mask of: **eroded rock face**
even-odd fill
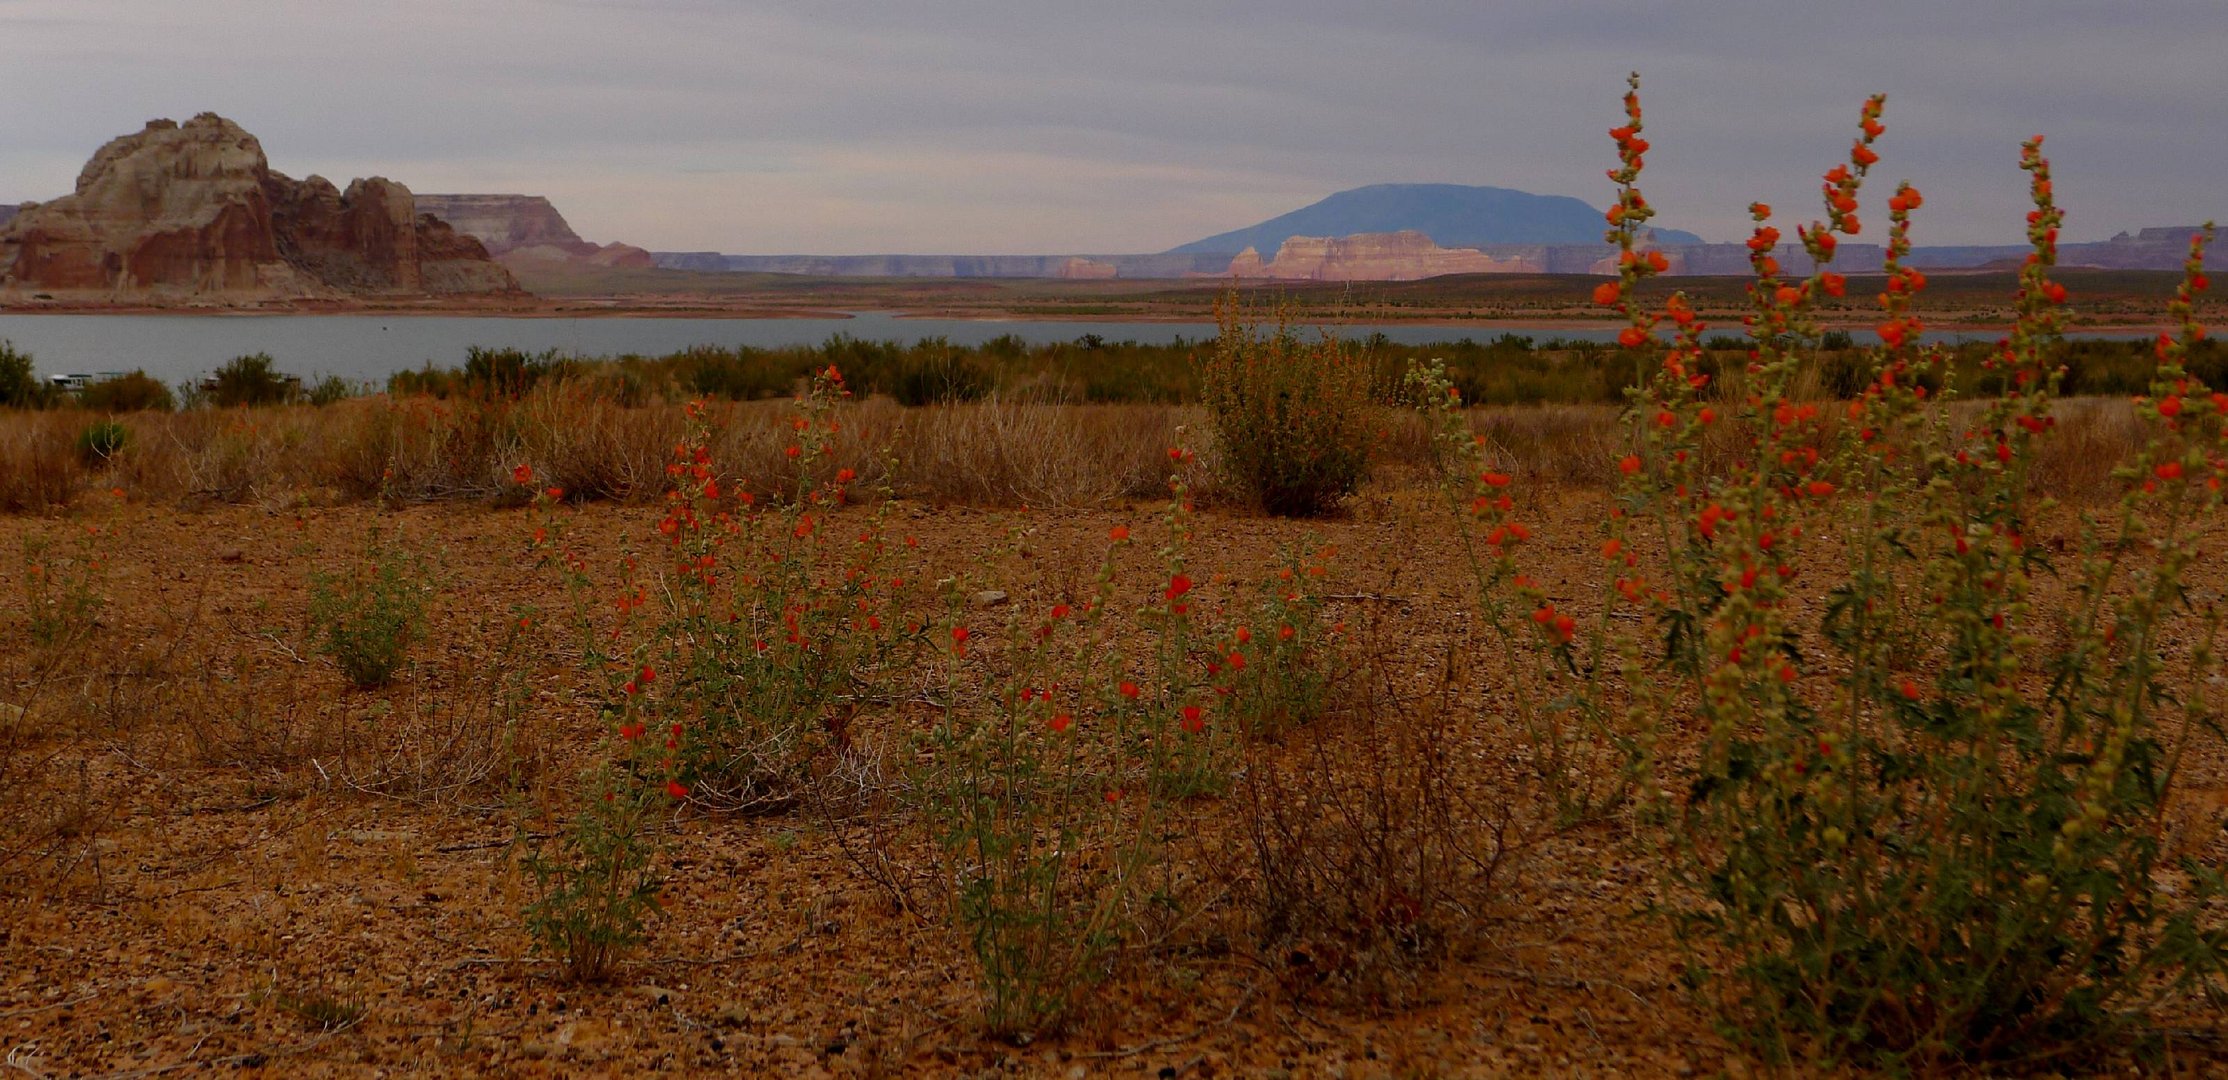
[[[230,121],[206,112],[183,124],[161,119],[105,145],[87,162],[71,195],[25,208],[0,229],[0,294],[34,292],[62,298],[130,303],[235,302],[517,291],[515,280],[480,247],[418,212],[407,186],[381,177],[353,181],[344,192],[319,176],[298,182],[271,170],[258,140]]]
[[[1247,248],[1234,258],[1227,273],[1231,276],[1293,280],[1413,280],[1446,274],[1538,272],[1541,268],[1522,258],[1499,259],[1472,248],[1441,248],[1422,232],[1405,231],[1389,233],[1365,233],[1339,238],[1295,236],[1283,242],[1273,259],[1264,263],[1255,249]]]
[[[653,268],[657,262],[648,250],[620,243],[597,244],[583,240],[545,196],[510,194],[433,194],[418,196],[420,209],[434,214],[484,245],[490,254],[510,266],[562,263],[628,268]]]

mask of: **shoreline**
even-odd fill
[[[1062,323],[1082,326],[1132,324],[1212,324],[1213,313],[1144,313],[1041,314],[1024,311],[933,306],[905,309],[768,308],[729,306],[678,307],[674,305],[548,302],[529,306],[416,305],[389,307],[331,304],[262,308],[171,307],[151,305],[42,304],[24,307],[0,305],[0,316],[97,316],[229,318],[341,317],[358,318],[491,318],[524,320],[669,319],[760,321],[817,319],[846,321],[864,315],[886,315],[898,321],[960,321],[982,323]],[[1598,330],[1625,324],[1621,317],[1536,316],[1513,313],[1463,317],[1441,313],[1408,315],[1376,314],[1322,318],[1297,317],[1293,321],[1310,327],[1405,326],[1539,331]],[[2181,324],[2150,318],[2064,327],[2067,338],[2089,334],[2144,335],[2179,332]],[[1927,321],[1928,332],[2007,333],[2011,322],[2000,318],[1965,320],[1951,316]],[[1820,318],[1820,330],[1867,331],[1874,325],[1867,318]],[[1710,326],[1708,333],[1739,335],[1744,329],[1734,315]],[[2228,328],[2207,323],[2208,331]]]

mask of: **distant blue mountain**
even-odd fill
[[[1251,246],[1267,259],[1291,236],[1341,237],[1354,234],[1414,230],[1423,232],[1442,248],[1475,247],[1488,244],[1600,244],[1606,227],[1602,210],[1573,197],[1540,195],[1504,188],[1447,184],[1378,184],[1342,191],[1309,206],[1242,229],[1213,236],[1171,249],[1169,254],[1234,253]],[[1678,230],[1655,229],[1656,242],[1667,245],[1701,243],[1699,236]]]

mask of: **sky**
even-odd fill
[[[1663,223],[1726,242],[1745,238],[1750,200],[1774,203],[1786,225],[1818,216],[1817,176],[1844,156],[1866,94],[1889,94],[1868,232],[1894,180],[1909,179],[1928,196],[1913,235],[1920,244],[2021,243],[2026,205],[2017,142],[2044,133],[2070,241],[2103,240],[2117,231],[2225,217],[2228,4],[2220,0],[1869,0],[1683,0],[1655,3],[1356,0],[1035,0],[481,0],[434,2],[0,0],[0,201],[65,194],[93,149],[154,119],[216,110],[258,136],[273,167],[296,177],[386,175],[418,191],[547,194],[585,238],[667,250],[743,253],[1111,253],[1157,251],[1295,209],[1344,188],[1379,182],[1461,182],[1571,195],[1605,207],[1625,73],[1641,71],[1650,150],[1642,186]]]

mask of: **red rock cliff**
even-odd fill
[[[66,299],[162,304],[517,292],[516,280],[480,247],[419,210],[405,185],[382,178],[353,181],[344,192],[318,176],[299,182],[271,170],[257,140],[232,122],[205,112],[182,125],[163,119],[102,146],[82,170],[73,193],[43,204],[28,204],[0,230],[0,296],[43,293]]]
[[[583,240],[545,196],[509,194],[431,194],[418,196],[419,206],[484,244],[491,255],[511,266],[529,270],[546,263],[583,263],[592,265],[637,268],[654,268],[655,260],[646,249],[618,243],[600,245]]]

